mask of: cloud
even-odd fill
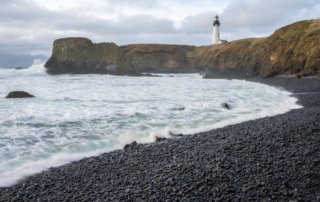
[[[151,0],[153,1],[147,0],[108,0],[108,2],[112,5],[116,5],[122,7],[134,7],[152,9],[158,9],[160,7],[164,7],[156,0]]]
[[[116,43],[121,43],[121,38],[130,39],[132,40],[132,36],[143,34],[168,34],[176,32],[172,20],[158,18],[149,15],[141,14],[129,16],[121,15],[114,19],[106,19],[90,16],[80,14],[75,11],[62,11],[48,10],[42,7],[33,1],[14,0],[9,3],[1,4],[3,10],[0,16],[0,42],[3,46],[0,46],[0,52],[4,52],[14,54],[28,54],[33,55],[37,53],[41,53],[47,55],[51,54],[52,43],[55,39],[72,36],[78,36],[87,37],[96,40],[110,41],[118,39]]]
[[[31,55],[18,55],[3,53],[1,54],[0,52],[0,66],[3,67],[30,67],[35,59],[40,59],[41,61],[45,61],[49,59],[50,58],[42,55],[29,56]]]
[[[238,0],[230,3],[219,16],[221,24],[221,35],[224,39],[226,37],[231,40],[234,40],[242,38],[267,36],[273,33],[277,29],[283,26],[293,23],[297,21],[311,19],[320,14],[319,9],[320,5],[320,1],[310,0],[303,1],[299,0],[268,0],[270,1],[257,0],[253,1],[249,0]],[[186,18],[182,23],[181,30],[183,33],[196,34],[200,34],[211,33],[213,28],[212,27],[213,19],[216,13],[213,11],[206,11]]]
[[[211,33],[214,19],[217,13],[213,11],[205,11],[207,12],[200,13],[193,16],[188,16],[190,17],[185,18],[180,29],[183,33],[196,34],[200,34]]]
[[[272,0],[264,1],[260,0],[252,1],[247,1],[241,0],[230,4],[224,11],[221,16],[229,27],[237,28],[240,27],[250,27],[257,26],[262,27],[275,25],[280,24],[284,21],[294,21],[299,20],[299,14],[306,9],[311,11],[315,4],[320,4],[314,0],[308,0],[304,1],[298,0]]]

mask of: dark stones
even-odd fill
[[[14,69],[19,70],[24,69],[21,67],[17,67]]]
[[[156,142],[159,142],[167,140],[167,138],[161,137],[156,136]]]
[[[300,74],[296,74],[295,78],[297,79],[301,79],[302,77],[302,75]]]
[[[124,146],[124,150],[129,150],[134,148],[137,144],[137,142],[135,141],[131,142],[133,143],[127,144]]]
[[[6,97],[7,99],[12,98],[27,98],[36,97],[26,92],[22,91],[12,91],[14,92],[10,92]]]
[[[229,105],[226,103],[221,103],[221,105],[223,108],[230,109]]]

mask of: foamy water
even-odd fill
[[[139,143],[149,143],[155,141],[156,136],[169,138],[169,132],[185,134],[199,132],[245,121],[283,113],[287,112],[292,109],[301,108],[296,103],[296,98],[289,97],[290,93],[260,84],[237,80],[217,80],[203,79],[197,74],[178,74],[173,78],[168,75],[159,78],[147,77],[139,78],[135,77],[102,75],[73,75],[51,76],[46,74],[41,61],[35,61],[34,65],[28,69],[20,70],[0,68],[0,186],[9,186],[26,176],[39,172],[50,167],[62,165],[75,160],[122,148],[126,144],[135,140]],[[33,94],[37,98],[19,99],[4,99],[8,92],[22,90]],[[219,105],[223,102],[229,103],[231,110],[224,109]],[[178,110],[178,108],[185,108],[185,110]]]

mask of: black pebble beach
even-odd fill
[[[192,202],[215,201],[285,201],[320,201],[320,78],[277,78],[267,79],[253,78],[252,81],[280,87],[292,92],[304,108],[293,110],[284,114],[245,122],[210,131],[163,141],[151,144],[136,144],[128,145],[125,150],[120,150],[85,159],[48,170],[25,179],[13,186],[0,188],[0,201],[155,201],[188,201]]]

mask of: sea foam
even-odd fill
[[[203,79],[197,74],[176,74],[174,78],[164,75],[160,77],[121,77],[106,75],[71,75],[49,76],[45,74],[45,70],[41,61],[35,61],[32,67],[25,70],[5,69],[0,69],[0,98],[0,131],[0,186],[10,186],[22,178],[52,167],[62,165],[86,157],[98,155],[104,152],[120,149],[126,144],[136,141],[140,143],[150,143],[155,141],[156,137],[163,137],[170,138],[170,132],[176,134],[190,134],[209,130],[254,119],[281,114],[300,107],[296,98],[290,97],[291,93],[261,84],[237,80],[213,80]],[[37,96],[30,99],[3,99],[9,91],[22,90]],[[232,109],[223,109],[220,104],[226,101]]]
[[[44,62],[40,59],[35,59],[33,62],[32,66],[28,68],[19,69],[11,68],[1,68],[0,66],[0,77],[1,79],[15,77],[39,77],[48,76],[44,67]]]

